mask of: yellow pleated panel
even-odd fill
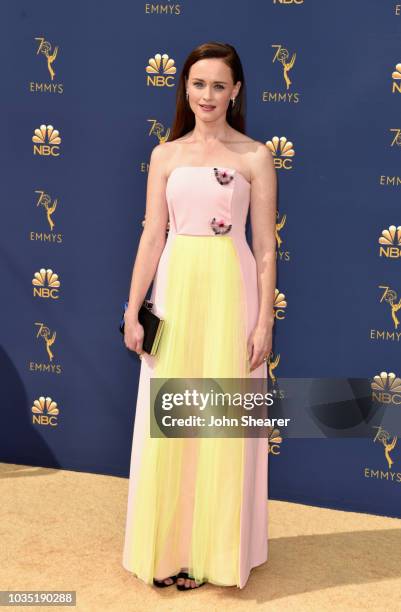
[[[135,500],[131,564],[134,572],[146,582],[151,583],[154,578],[163,578],[186,567],[198,582],[204,580],[223,585],[239,585],[240,520],[243,480],[244,438],[149,438],[145,439],[141,461],[141,468]],[[246,343],[246,301],[239,260],[235,245],[229,236],[200,236],[176,235],[171,248],[165,298],[165,325],[159,347],[153,375],[158,378],[244,378],[249,376],[249,362]]]

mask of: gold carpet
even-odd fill
[[[76,610],[95,612],[110,610],[122,612],[169,611],[201,612],[252,610],[308,612],[370,610],[392,612],[401,611],[401,521],[397,519],[324,509],[293,503],[269,501],[269,561],[253,570],[244,589],[206,585],[192,592],[180,592],[174,586],[164,589],[157,589],[144,584],[123,568],[121,564],[128,484],[128,479],[69,471],[40,468],[2,463],[0,467],[1,497],[0,590],[75,590],[77,599]],[[60,606],[24,606],[24,610],[74,609]]]

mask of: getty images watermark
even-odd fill
[[[266,437],[272,427],[286,427],[291,419],[272,416],[268,412],[274,404],[275,398],[273,392],[268,391],[266,378],[250,378],[236,379],[230,378],[156,378],[151,380],[151,400],[150,429],[151,437]]]
[[[276,378],[272,381],[266,379],[249,377],[240,379],[226,378],[150,378],[150,436],[159,438],[204,437],[268,437],[273,430],[279,430],[281,436],[287,438],[364,438],[371,439],[372,428],[388,431],[401,437],[401,394],[398,389],[378,393],[369,378]]]

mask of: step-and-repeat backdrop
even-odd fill
[[[198,44],[214,40],[234,44],[242,60],[247,91],[247,133],[270,148],[278,174],[277,267],[274,346],[269,362],[269,378],[282,400],[286,392],[279,380],[297,382],[300,400],[282,409],[302,416],[307,427],[301,436],[276,427],[271,433],[268,458],[270,498],[401,517],[400,493],[401,479],[401,360],[400,194],[401,6],[398,2],[282,0],[248,3],[237,1],[167,2],[85,0],[80,2],[8,0],[1,4],[2,110],[3,135],[0,143],[2,180],[1,267],[2,280],[1,385],[3,406],[0,433],[0,461],[128,476],[140,360],[124,347],[118,328],[122,304],[126,300],[144,215],[148,165],[151,148],[169,137],[175,105],[177,79],[186,56]]]

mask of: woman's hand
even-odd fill
[[[142,344],[143,346],[144,331],[143,327],[138,320],[137,315],[130,315],[127,310],[124,315],[124,342],[126,347],[131,350],[136,352],[140,356],[143,351]]]
[[[270,354],[272,346],[272,327],[263,327],[256,325],[249,337],[247,345],[250,362],[250,371],[252,371],[263,364],[265,356]]]

